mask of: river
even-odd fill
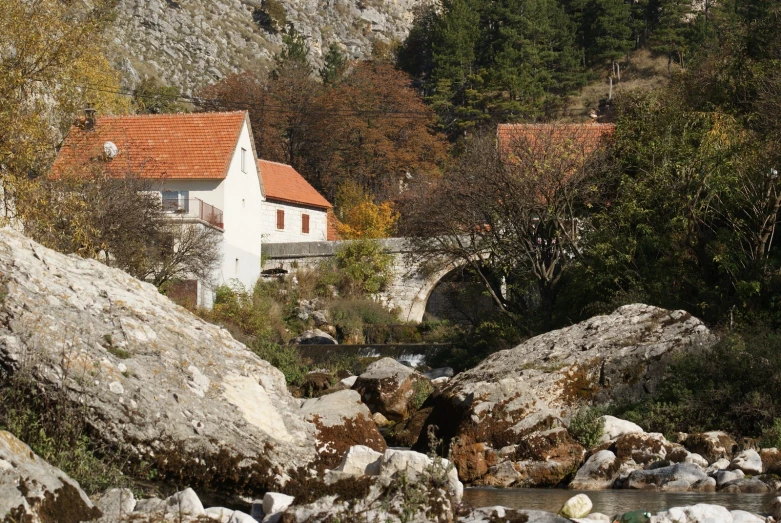
[[[778,494],[747,494],[683,492],[663,492],[628,490],[581,491],[562,489],[515,489],[469,488],[465,490],[464,501],[475,507],[501,505],[509,508],[542,510],[557,513],[565,501],[578,493],[584,493],[590,498],[594,506],[592,511],[602,513],[610,516],[632,510],[645,510],[654,513],[674,507],[704,503],[721,505],[730,510],[740,509],[754,513],[769,513],[770,503]]]

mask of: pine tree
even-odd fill
[[[342,52],[338,44],[332,43],[329,47],[329,49],[324,58],[324,65],[320,72],[321,79],[325,85],[334,85],[341,79],[346,69],[347,63],[347,58]]]
[[[557,104],[557,98],[568,93],[583,84],[585,77],[579,65],[579,55],[573,37],[574,29],[562,7],[554,0],[501,0],[493,4],[491,18],[498,21],[487,34],[495,37],[483,46],[484,57],[495,53],[494,63],[489,76],[489,89],[494,97],[493,111],[498,111],[502,120],[539,117]]]
[[[632,48],[632,30],[630,24],[630,5],[623,0],[591,0],[588,2],[586,19],[589,27],[586,40],[586,51],[589,62],[593,64],[605,60],[609,60],[614,63]]]
[[[649,42],[651,50],[668,56],[668,71],[672,61],[677,61],[681,66],[685,66],[685,56],[687,49],[687,38],[688,20],[692,10],[690,0],[649,0],[650,24],[651,31]]]

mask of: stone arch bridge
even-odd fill
[[[401,310],[400,320],[422,322],[429,299],[438,283],[450,274],[459,269],[459,265],[451,264],[433,269],[416,262],[408,255],[411,251],[411,245],[406,238],[379,239],[386,253],[393,255],[393,281],[379,297],[382,302],[391,307],[397,307]],[[262,268],[264,275],[286,273],[298,269],[316,269],[323,260],[333,257],[335,252],[348,241],[318,241],[308,242],[263,244],[262,249]]]

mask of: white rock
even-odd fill
[[[229,523],[234,512],[233,510],[227,508],[221,507],[211,507],[204,510],[205,514],[209,517],[221,523]]]
[[[345,378],[340,381],[341,384],[349,388],[353,388],[352,387],[355,383],[355,382],[358,378],[358,376],[348,376],[350,377]]]
[[[334,470],[356,475],[380,475],[380,463],[384,455],[364,445],[357,445],[349,448],[344,455],[340,464]]]
[[[713,476],[717,482],[717,486],[720,487],[724,484],[729,482],[743,478],[746,475],[740,470],[734,470],[732,471],[723,470],[715,472]]]
[[[741,510],[733,510],[729,512],[733,518],[733,523],[765,523],[765,519],[758,516],[749,512]]]
[[[615,455],[612,451],[606,450],[601,450],[591,456],[581,468],[577,472],[574,478],[570,483],[569,488],[579,490],[590,490],[607,489],[612,488],[613,484],[619,473],[619,464]]]
[[[257,520],[251,516],[243,512],[239,511],[234,511],[227,523],[257,523]],[[279,515],[281,518],[281,512]]]
[[[636,424],[632,422],[607,415],[600,418],[604,423],[603,433],[599,441],[600,444],[613,440],[624,434],[633,433],[641,433],[645,431],[642,428]]]
[[[295,497],[279,493],[273,493],[269,492],[264,495],[263,500],[263,511],[265,515],[263,522],[274,522],[281,518],[281,514],[293,503]],[[271,518],[277,515],[276,519]]]
[[[705,504],[698,504],[691,506],[672,508],[665,512],[658,514],[657,517],[665,517],[668,519],[651,519],[652,523],[658,521],[671,521],[677,523],[731,523],[733,519],[729,511],[724,506]]]
[[[716,472],[720,470],[725,470],[729,468],[730,462],[727,458],[721,458],[709,465],[706,469],[706,474],[712,475]]]
[[[433,464],[432,459],[426,455],[413,451],[407,450],[387,449],[383,455],[380,466],[380,476],[390,477],[399,472],[404,472],[413,481],[420,475],[425,473],[427,468]],[[438,459],[439,465],[447,470],[447,475],[450,493],[455,498],[456,503],[460,503],[463,495],[463,484],[459,481],[456,469],[447,459]]]
[[[762,473],[762,461],[759,454],[754,449],[748,449],[741,452],[735,456],[730,464],[730,469],[736,470],[741,470],[745,473],[754,475]]]
[[[97,500],[95,504],[101,511],[103,515],[99,521],[108,523],[116,521],[129,514],[133,511],[136,505],[136,500],[131,490],[115,488],[107,491]]]
[[[176,515],[180,514],[193,515],[201,515],[205,514],[204,508],[196,493],[190,488],[176,493],[169,497],[165,501],[165,507],[166,513]]]
[[[579,494],[567,500],[559,511],[559,515],[569,518],[582,518],[587,517],[593,507],[593,505],[589,497],[584,494]]]
[[[709,467],[708,462],[705,458],[700,455],[696,453],[688,453],[684,461],[686,463],[692,463],[697,465],[705,469]]]
[[[436,385],[445,384],[449,382],[451,378],[446,376],[441,376],[443,377],[436,378],[432,380],[431,379],[431,383]]]

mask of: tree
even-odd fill
[[[155,114],[188,112],[187,107],[180,101],[181,97],[181,92],[178,87],[165,85],[153,78],[144,78],[133,92],[132,102],[136,113],[143,114]]]
[[[119,89],[119,78],[103,54],[104,30],[112,19],[111,2],[101,0],[88,4],[47,0],[0,0],[0,118],[0,194],[5,202],[0,207],[5,213],[13,213],[15,200],[22,198],[29,178],[45,173],[56,153],[56,146],[71,123],[74,115],[88,104],[102,112],[126,112],[129,107],[126,99],[115,94]]]
[[[176,279],[196,279],[210,281],[220,259],[221,233],[208,226],[188,222],[180,217],[166,213],[161,205],[160,194],[150,181],[139,178],[129,171],[124,177],[109,176],[97,162],[68,172],[57,178],[42,177],[30,182],[27,197],[19,201],[17,206],[18,216],[26,234],[43,245],[61,252],[99,260],[107,265],[121,269],[138,278],[159,286]]]
[[[324,58],[324,65],[320,72],[321,79],[325,85],[332,85],[338,83],[345,73],[347,66],[347,58],[342,52],[338,44],[332,42]]]
[[[349,181],[341,186],[337,194],[337,202],[339,215],[341,220],[338,226],[338,231],[341,237],[348,240],[355,239],[373,239],[388,238],[393,236],[399,217],[392,202],[375,203],[373,198],[365,194],[359,186],[353,182]]]
[[[420,197],[410,197],[403,208],[403,233],[415,236],[416,252],[420,259],[436,267],[467,266],[476,274],[500,310],[521,325],[532,317],[551,314],[558,291],[558,285],[565,272],[580,258],[582,251],[582,228],[589,214],[589,206],[601,196],[593,178],[602,158],[599,150],[590,151],[582,131],[551,126],[538,128],[531,136],[528,132],[513,133],[498,148],[494,133],[485,132],[474,136],[466,142],[462,153],[449,170],[426,190],[419,188]]]
[[[301,169],[318,181],[318,185],[331,198],[336,195],[338,188],[349,181],[360,186],[364,193],[380,201],[396,198],[406,182],[413,178],[437,176],[445,155],[446,145],[443,139],[432,131],[435,120],[434,114],[411,87],[408,76],[386,63],[358,62],[353,65],[350,72],[339,84],[324,92],[318,103],[322,117],[320,124],[308,126],[309,137],[316,145],[306,151],[307,165]]]

